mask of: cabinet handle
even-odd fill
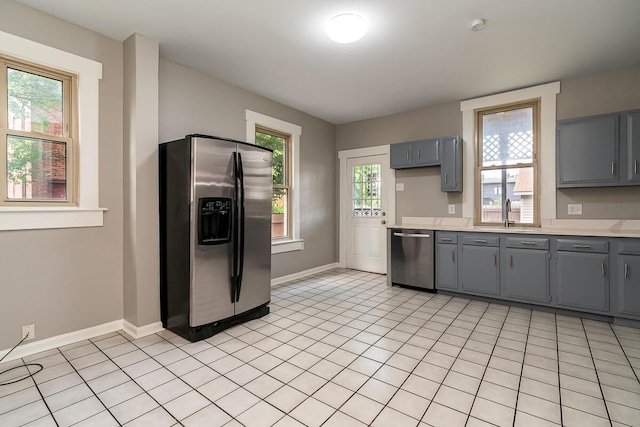
[[[446,184],[448,180],[448,176],[447,173],[445,173],[444,178],[444,180],[445,184]]]
[[[452,240],[452,238],[448,238],[442,237],[440,240],[444,242],[451,242]]]
[[[624,278],[627,279],[628,277],[628,272],[629,268],[627,267],[629,267],[627,263],[625,263],[624,268]]]
[[[513,257],[514,256],[510,255],[510,262],[509,260],[510,264],[510,267],[513,267]]]
[[[437,150],[436,155],[437,159],[439,160],[440,143],[440,142],[438,139],[436,142],[436,152]]]
[[[605,264],[606,263],[602,262],[601,267],[602,276],[605,276]]]
[[[615,175],[615,161],[612,161],[611,164],[611,174],[614,175]]]
[[[590,249],[591,247],[590,245],[586,245],[574,244],[573,246],[574,248],[585,249]]]
[[[487,240],[485,239],[474,239],[474,242],[477,243],[487,243]]]
[[[497,256],[498,255],[494,254],[494,265],[497,266]]]
[[[455,263],[455,253],[456,252],[452,251],[452,263]]]
[[[422,158],[421,157],[421,150],[422,149],[418,148],[418,159]]]
[[[524,245],[531,245],[535,246],[536,244],[536,242],[528,241],[521,241],[520,243]]]
[[[638,174],[638,161],[636,160],[634,160],[634,174]]]
[[[408,150],[406,153],[406,159],[409,160],[409,159],[410,154]]]

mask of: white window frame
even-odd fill
[[[300,180],[299,167],[300,139],[302,132],[301,126],[297,125],[250,110],[246,110],[246,141],[251,144],[255,144],[255,138],[256,126],[267,128],[290,135],[290,143],[291,151],[290,155],[291,165],[291,217],[291,237],[287,239],[272,239],[272,254],[288,252],[304,249],[304,240],[300,238]]]
[[[477,128],[476,123],[476,110],[484,109],[507,104],[514,104],[533,99],[540,99],[540,139],[538,157],[538,175],[540,179],[540,221],[556,219],[556,160],[556,96],[560,91],[560,81],[546,84],[460,102],[463,118],[463,140],[467,142],[464,145],[464,188],[463,197],[462,216],[472,222],[475,216],[475,187],[476,144],[475,146]]]
[[[0,53],[19,59],[53,69],[58,69],[78,76],[77,100],[78,104],[78,132],[77,136],[78,156],[78,172],[77,176],[78,194],[78,206],[37,206],[0,206],[0,230],[48,229],[59,228],[91,227],[102,226],[105,208],[99,208],[99,82],[102,78],[102,64],[98,62],[7,33],[0,31]]]

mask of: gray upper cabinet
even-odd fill
[[[599,186],[603,184],[614,184],[619,182],[619,116],[617,114],[562,121],[558,123],[557,157],[557,187],[580,187]]]
[[[640,111],[627,113],[625,116],[626,128],[626,140],[628,144],[627,149],[628,156],[627,167],[628,171],[627,178],[629,182],[640,183]]]
[[[440,164],[440,140],[436,139],[430,139],[428,140],[414,141],[412,144],[412,150],[413,166],[417,167],[424,166],[436,166]]]
[[[557,130],[557,184],[558,188],[579,187],[599,187],[640,185],[640,110],[630,111],[583,118],[559,121]]]
[[[395,169],[413,167],[412,160],[412,143],[410,142],[403,143],[391,144],[390,149],[390,168]]]
[[[455,137],[451,137],[441,138],[442,159],[441,166],[441,191],[446,192],[462,192],[462,152],[461,141],[456,135]]]

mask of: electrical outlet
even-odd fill
[[[455,205],[453,204],[449,204],[448,207],[448,214],[455,214]]]
[[[582,215],[582,204],[568,204],[568,214],[571,215]]]
[[[25,341],[35,339],[35,324],[29,324],[31,325],[26,325],[22,327],[22,338],[24,338],[28,335],[28,336]]]
[[[396,191],[404,191],[404,183],[396,183]]]

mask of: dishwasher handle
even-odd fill
[[[394,232],[393,235],[397,237],[409,237],[424,238],[428,238],[431,236],[428,234],[422,234],[410,233],[406,233]]]

